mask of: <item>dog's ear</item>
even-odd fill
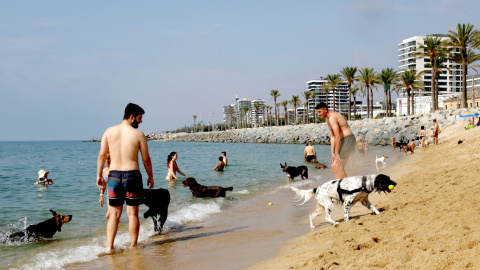
[[[61,232],[62,223],[61,221],[61,217],[59,215],[55,215],[54,217],[56,222],[57,230],[59,232]]]
[[[51,212],[53,216],[57,215],[57,213],[51,209],[49,211]]]
[[[284,168],[283,164],[280,163],[281,168]]]

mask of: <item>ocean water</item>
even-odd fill
[[[0,192],[0,269],[33,269],[62,268],[74,263],[93,261],[103,254],[106,242],[106,204],[103,208],[98,205],[99,193],[96,183],[96,162],[100,144],[93,142],[67,141],[51,141],[49,142],[0,142],[0,182],[3,186]],[[150,156],[152,158],[155,188],[167,188],[171,195],[168,218],[164,228],[166,234],[174,234],[186,227],[213,216],[221,217],[220,213],[237,203],[244,202],[265,194],[270,194],[305,181],[287,183],[285,174],[280,168],[280,162],[294,166],[303,165],[303,145],[276,144],[169,142],[149,141]],[[178,153],[177,164],[182,171],[204,185],[234,186],[233,192],[228,192],[225,198],[206,199],[192,197],[188,188],[181,186],[182,175],[175,183],[165,180],[167,169],[167,155],[173,151]],[[63,225],[61,232],[57,232],[51,240],[27,243],[7,242],[1,240],[11,233],[24,229],[29,225],[41,222],[51,217],[50,208],[58,213],[73,215],[72,221]],[[371,147],[365,157],[356,159],[356,172],[375,173],[374,157],[392,149],[387,147]],[[141,225],[139,242],[147,243],[155,234],[151,220],[141,218],[147,209],[143,204],[140,208]],[[115,242],[116,249],[125,249],[129,247],[128,221],[124,212]],[[331,179],[331,170],[317,170],[309,164],[310,181],[326,181]],[[37,172],[41,169],[49,171],[49,176],[55,184],[46,188],[33,185],[37,178]],[[319,161],[329,166],[331,161],[330,146],[315,145]],[[224,172],[212,171],[222,151],[227,151],[228,165]],[[394,151],[395,155],[388,159],[387,163],[392,164],[405,156]],[[147,175],[141,165],[145,188]]]

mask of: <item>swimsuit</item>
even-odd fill
[[[315,155],[309,155],[306,157],[306,161],[309,162],[311,162],[312,159],[315,159]]]
[[[176,171],[178,171],[178,167],[176,163],[175,164],[173,170]],[[170,168],[170,164],[173,162],[171,161],[169,162],[167,167]]]
[[[143,187],[142,176],[139,170],[125,171],[118,171],[114,170],[110,172],[108,178],[107,189],[109,200],[109,206],[122,206],[126,199],[126,204],[130,206],[137,206],[143,203],[143,197],[141,194]]]
[[[354,151],[356,143],[356,140],[353,134],[351,135],[349,135],[341,139],[341,142],[339,154],[341,159],[348,159],[353,151]]]
[[[433,136],[434,138],[438,137],[438,132],[434,131],[433,132]]]

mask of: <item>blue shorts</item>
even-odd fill
[[[120,206],[125,203],[130,206],[137,206],[143,203],[143,196],[141,196],[143,189],[142,175],[139,170],[127,171],[109,171],[107,189],[109,200],[109,206]]]

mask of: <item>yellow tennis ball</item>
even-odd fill
[[[269,206],[273,205],[270,201],[268,204]]]
[[[394,185],[390,185],[388,186],[389,190],[392,190],[396,187]]]

